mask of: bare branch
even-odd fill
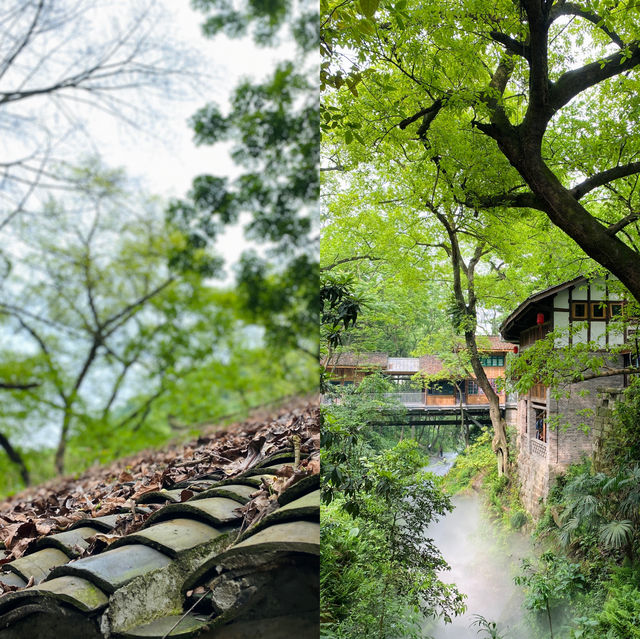
[[[491,31],[489,34],[493,40],[505,46],[506,49],[511,53],[523,57],[528,60],[530,59],[530,49],[528,45],[498,31]]]
[[[608,235],[613,236],[630,224],[640,219],[640,212],[632,212],[617,222],[609,226],[606,231]]]
[[[320,268],[320,272],[328,271],[342,264],[361,260],[378,261],[383,258],[376,257],[369,255],[362,255],[360,256],[355,256],[338,260],[329,265]]]
[[[551,84],[550,91],[550,107],[554,113],[583,91],[609,78],[613,77],[633,68],[640,64],[640,42],[636,41],[628,45],[628,50],[619,51],[598,61],[585,65],[581,68],[565,72],[556,82]]]
[[[616,166],[596,174],[588,178],[581,183],[570,189],[570,193],[577,199],[581,199],[584,195],[593,190],[608,183],[621,178],[640,173],[640,162],[631,162],[631,163]]]

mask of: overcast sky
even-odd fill
[[[126,167],[128,175],[139,179],[149,192],[166,197],[183,197],[190,188],[192,179],[198,174],[235,175],[237,171],[227,153],[230,144],[196,147],[193,141],[193,132],[188,123],[189,118],[209,101],[216,101],[224,110],[231,92],[240,78],[264,79],[277,60],[285,56],[292,47],[281,47],[278,51],[255,47],[250,38],[232,40],[220,35],[213,40],[203,37],[200,26],[204,19],[204,15],[193,10],[188,0],[159,0],[171,14],[172,31],[176,41],[185,43],[196,51],[207,76],[189,98],[169,102],[158,108],[169,113],[168,126],[153,126],[150,131],[133,132],[112,119],[106,117],[97,136],[103,157],[109,165]],[[228,262],[233,262],[245,245],[241,228],[230,228],[218,242],[218,250]]]

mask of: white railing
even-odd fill
[[[383,394],[385,397],[391,399],[395,399],[402,404],[406,405],[411,404],[417,404],[424,405],[424,394],[419,391],[414,392],[392,392]]]

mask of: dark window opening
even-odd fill
[[[588,319],[588,308],[587,303],[579,302],[573,302],[571,309],[571,319],[576,320],[584,320]]]
[[[611,318],[619,317],[622,316],[623,306],[622,302],[609,302],[609,314]]]
[[[452,381],[445,380],[439,381],[431,382],[428,387],[428,394],[433,395],[459,395],[459,391]]]
[[[540,441],[547,442],[547,434],[546,411],[543,409],[534,409],[535,431],[535,438]]]

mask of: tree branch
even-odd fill
[[[498,31],[491,31],[489,34],[493,40],[501,44],[510,52],[516,55],[523,57],[528,61],[530,58],[530,49],[528,45]]]
[[[598,187],[603,186],[610,182],[621,178],[640,173],[640,162],[631,162],[631,163],[616,166],[596,174],[588,178],[581,183],[570,189],[571,195],[579,201],[584,195]]]
[[[470,197],[462,203],[469,208],[483,208],[481,209],[501,207],[529,208],[542,211],[546,211],[545,205],[541,199],[529,192],[521,192],[511,193],[507,192],[484,197]]]
[[[594,24],[601,30],[616,44],[621,48],[625,46],[624,42],[616,32],[611,30],[604,25],[602,18],[598,15],[576,4],[568,2],[564,2],[555,5],[551,10],[549,16],[550,22],[553,22],[562,15],[573,15],[584,19]]]
[[[628,52],[625,50],[617,52],[601,60],[586,65],[578,69],[568,71],[561,75],[556,82],[551,84],[549,104],[554,113],[583,91],[603,81],[633,68],[640,64],[640,42],[636,41],[628,45]]]
[[[150,299],[155,296],[175,281],[175,277],[171,277],[158,286],[125,307],[120,311],[104,321],[101,328],[103,329],[110,328],[107,332],[103,333],[105,338],[109,336],[119,328],[123,322],[119,322],[119,320],[127,320],[130,313],[141,306]]]
[[[423,117],[423,121],[417,132],[418,137],[421,138],[425,135],[433,121],[444,105],[444,99],[438,99],[429,107],[422,109],[415,114],[401,121],[398,125],[400,129],[404,130],[411,124]]]
[[[5,451],[11,461],[18,466],[21,477],[25,486],[28,486],[30,482],[30,477],[28,469],[21,455],[15,450],[6,436],[0,432],[0,445]]]
[[[38,387],[40,386],[40,382],[22,383],[8,383],[0,382],[0,389],[11,390],[26,390]]]
[[[640,219],[640,212],[632,212],[617,222],[611,225],[606,229],[606,233],[611,236],[615,236],[619,232],[628,225]]]
[[[320,271],[323,272],[331,270],[339,265],[355,261],[362,260],[379,261],[383,258],[376,257],[369,255],[362,255],[360,256],[355,256],[338,260],[329,265],[320,268]]]

